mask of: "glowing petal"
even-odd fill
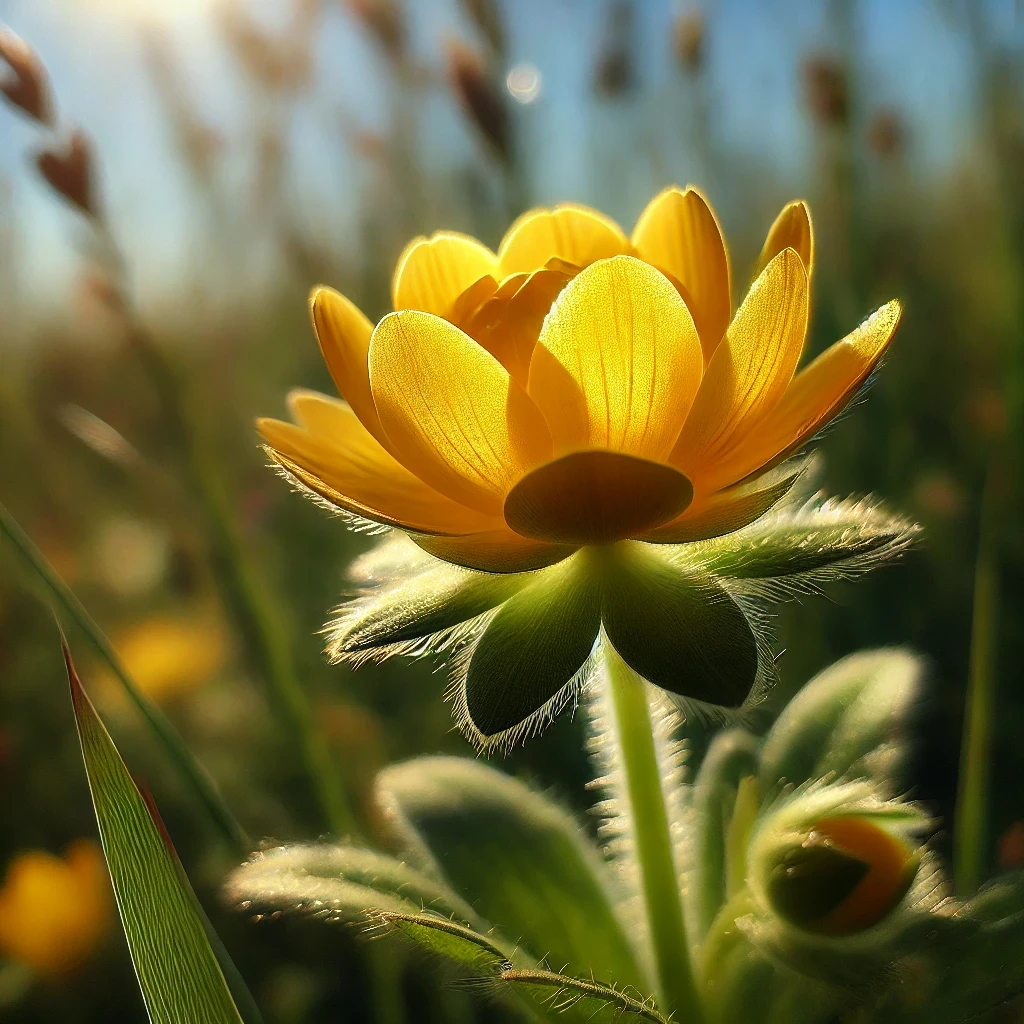
[[[398,463],[365,429],[350,408],[341,402],[307,392],[291,396],[292,407],[309,429],[272,419],[258,419],[257,428],[282,467],[331,504],[364,518],[400,528],[431,533],[469,533],[488,527],[492,520],[441,495]]]
[[[870,376],[887,349],[897,329],[902,311],[898,301],[893,300],[877,310],[845,338],[833,345],[797,374],[780,401],[737,455],[730,468],[732,478],[738,480],[778,462],[802,446],[837,416]]]
[[[751,490],[739,488],[716,492],[707,500],[690,506],[681,516],[656,528],[634,535],[639,539],[656,543],[687,543],[714,538],[737,530],[754,522],[772,508],[791,490],[801,471],[796,471],[770,485]]]
[[[757,642],[746,617],[731,596],[713,578],[681,569],[634,545],[628,556],[615,559],[606,567],[601,616],[606,635],[617,653],[639,676],[673,693],[719,706],[738,707],[744,702],[756,680],[758,664]]]
[[[419,536],[412,538],[423,550],[436,557],[460,566],[490,573],[516,573],[534,571],[554,564],[570,556],[576,549],[570,545],[550,543],[522,537],[505,526],[462,536]]]
[[[718,486],[724,476],[723,459],[731,449],[742,445],[753,429],[779,401],[793,377],[803,347],[808,315],[808,294],[806,274],[800,256],[789,248],[774,258],[751,288],[707,369],[697,397],[670,459],[688,474],[702,490]]]
[[[794,249],[801,258],[809,280],[813,272],[814,250],[813,229],[808,206],[803,200],[797,200],[787,204],[780,213],[770,229],[758,261],[755,276],[759,275],[772,259],[788,247]]]
[[[315,333],[324,358],[339,393],[348,403],[370,433],[382,442],[383,435],[370,391],[367,358],[373,325],[353,303],[338,292],[326,287],[317,287],[310,295],[310,307]]]
[[[492,299],[482,305],[469,323],[465,325],[465,330],[504,365],[516,381],[525,387],[527,383],[531,358],[544,320],[556,298],[571,278],[561,270],[542,269],[529,275],[515,275],[505,281]]]
[[[598,260],[630,252],[630,242],[616,223],[599,212],[582,206],[564,205],[551,210],[541,209],[529,211],[518,218],[506,234],[499,249],[498,257],[502,277],[519,272],[529,273],[544,267],[553,258],[580,268],[585,267]]]
[[[461,294],[482,278],[495,273],[497,266],[496,258],[491,251],[469,236],[451,232],[436,233],[429,239],[420,237],[411,241],[399,258],[393,281],[393,303],[395,310],[416,309],[443,317],[447,316]]]
[[[663,274],[633,257],[621,256],[592,265],[567,285],[545,322],[531,364],[528,389],[550,425],[556,453],[590,446],[621,451],[656,460],[666,457],[676,439],[700,385],[703,363],[699,341],[687,306]]]
[[[727,251],[720,228],[709,205],[701,194],[690,186],[685,192],[673,187],[665,190],[649,203],[639,219],[633,233],[633,243],[640,257],[665,272],[680,285],[701,340],[705,361],[709,361],[726,332],[732,312],[730,270]]]
[[[472,654],[465,683],[464,710],[469,724],[481,737],[492,742],[519,727],[528,728],[528,721],[565,690],[592,652],[600,625],[600,589],[593,584],[582,561],[574,560],[541,575],[535,583],[506,602],[488,626]]]
[[[480,511],[499,513],[507,490],[529,469],[550,457],[552,441],[538,408],[498,361],[454,325],[429,314],[410,310],[385,316],[373,334],[369,356],[371,388],[381,423],[396,457],[429,484],[450,497]]]
[[[693,493],[692,485],[684,475],[670,466],[611,451],[592,450],[572,453],[535,469],[516,484],[506,499],[504,510],[505,521],[518,533],[544,541],[580,545],[609,543],[633,536],[669,521],[691,502]]]

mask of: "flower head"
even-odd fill
[[[399,260],[393,283],[394,310],[374,327],[350,301],[327,288],[314,291],[311,310],[319,342],[344,402],[301,391],[289,398],[296,424],[261,419],[259,428],[274,460],[294,481],[360,522],[403,531],[427,555],[404,564],[389,586],[351,607],[334,630],[331,650],[340,656],[413,649],[439,633],[444,644],[471,639],[455,701],[478,740],[511,739],[571,699],[601,631],[636,671],[674,693],[714,704],[736,706],[747,700],[764,665],[749,602],[727,578],[764,579],[798,574],[786,551],[800,552],[806,572],[902,545],[906,530],[867,506],[830,506],[825,527],[814,510],[801,509],[799,529],[746,536],[755,568],[731,547],[724,555],[715,542],[759,522],[792,488],[800,469],[784,463],[838,414],[871,374],[897,327],[900,305],[892,301],[802,370],[814,247],[810,217],[802,201],[786,206],[769,232],[750,291],[734,314],[729,258],[716,218],[699,191],[669,188],[650,202],[630,236],[598,212],[577,206],[531,211],[516,220],[495,253],[467,236],[447,232],[412,241]],[[815,552],[819,526],[833,534],[828,557]]]
[[[0,950],[5,955],[45,973],[59,974],[80,966],[105,936],[112,918],[111,889],[102,853],[94,841],[80,840],[70,846],[64,859],[44,851],[36,850],[21,853],[10,864],[0,895]]]

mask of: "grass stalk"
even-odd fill
[[[679,882],[645,685],[607,644],[605,654],[610,686],[614,725],[629,804],[642,891],[657,973],[659,1004],[664,1013],[686,1024],[701,1024],[704,1014],[694,979],[686,933]]]
[[[975,573],[969,672],[953,832],[955,890],[960,899],[972,896],[985,878],[988,852],[989,802],[992,739],[996,681],[995,669],[997,620],[999,599],[997,566],[993,519],[996,513],[993,472],[990,468],[983,498]]]
[[[280,714],[291,743],[295,746],[326,826],[338,836],[355,832],[355,817],[321,732],[316,726],[308,699],[298,678],[280,614],[247,555],[221,478],[210,458],[186,399],[187,390],[176,369],[132,317],[132,342],[158,394],[164,416],[181,459],[192,492],[202,516],[214,574],[225,605],[242,640],[246,658],[255,674],[265,682],[273,707]]]
[[[59,575],[6,508],[0,503],[0,530],[42,582],[59,609],[80,628],[99,656],[107,663],[129,698],[151,728],[189,789],[202,805],[220,834],[235,854],[244,855],[252,849],[252,842],[233,816],[217,790],[214,782],[156,703],[149,698],[133,679],[107,637],[72,590]]]

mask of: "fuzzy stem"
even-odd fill
[[[657,972],[659,1003],[664,1012],[684,1024],[701,1024],[703,1011],[694,980],[683,914],[678,873],[676,867],[645,685],[606,643],[605,653],[613,710],[614,727],[624,776],[643,895]]]

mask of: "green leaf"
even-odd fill
[[[376,916],[381,912],[418,913],[426,909],[478,926],[482,924],[472,909],[435,876],[416,870],[403,862],[376,851],[332,844],[300,844],[261,851],[230,874],[224,885],[225,897],[240,909],[257,914],[278,911],[294,911],[331,919],[360,920]]]
[[[133,781],[80,682],[65,643],[64,652],[78,732],[104,853],[131,956],[149,1016],[153,1024],[240,1024],[243,1020],[207,931],[209,927],[160,822]],[[255,1008],[246,992],[241,993],[251,1022]]]
[[[487,612],[514,595],[533,579],[532,574],[486,574],[430,559],[428,567],[409,577],[398,577],[398,581],[373,588],[365,595],[341,607],[338,617],[328,628],[328,654],[335,660],[360,660],[377,652],[385,655],[416,652],[427,637],[451,630]]]
[[[427,757],[387,768],[377,779],[381,804],[423,866],[433,865],[483,918],[493,923],[508,939],[520,943],[538,960],[543,958],[587,977],[592,973],[621,985],[644,986],[643,975],[613,906],[603,865],[596,850],[584,838],[577,822],[557,805],[514,779],[484,764],[463,758]]]
[[[761,756],[760,780],[763,793],[769,793],[782,782],[798,785],[833,772],[838,776],[889,777],[898,766],[905,717],[918,696],[923,668],[920,659],[903,649],[879,649],[855,653],[833,664],[811,680],[786,707],[764,739]]]
[[[707,571],[734,579],[778,581],[776,596],[810,591],[832,578],[849,578],[871,569],[905,550],[917,536],[919,528],[908,520],[890,514],[881,506],[868,501],[838,501],[830,499],[816,506],[812,505],[770,513],[743,530],[697,545],[686,557],[699,560]]]
[[[404,934],[425,950],[454,962],[476,974],[498,976],[510,965],[508,955],[500,949],[487,937],[471,929],[454,922],[426,914],[405,914],[388,912],[381,915],[383,921],[396,930]]]
[[[720,584],[707,575],[669,562],[654,550],[637,544],[619,550],[619,557],[609,559],[605,567],[602,608],[604,630],[619,656],[641,677],[677,695],[727,707],[738,707],[744,702],[756,681],[758,666],[758,644],[744,612]]]
[[[536,575],[533,583],[504,604],[487,627],[473,651],[456,712],[483,745],[510,744],[557,710],[560,702],[572,695],[570,684],[592,652],[600,625],[599,591],[589,574],[587,560],[576,556]]]
[[[742,728],[733,728],[718,733],[711,742],[693,784],[692,793],[693,821],[688,835],[694,875],[693,885],[687,887],[694,921],[695,937],[701,938],[707,931],[726,898],[726,836],[736,800],[738,786],[743,778],[758,773],[758,739]]]
[[[625,1018],[635,1018],[658,1024],[667,1024],[667,1020],[657,1009],[653,998],[640,999],[625,991],[606,985],[550,971],[510,968],[502,972],[501,981],[519,991],[529,995],[536,1002],[557,1014],[573,1011],[573,1016],[598,1024],[612,1024]]]

